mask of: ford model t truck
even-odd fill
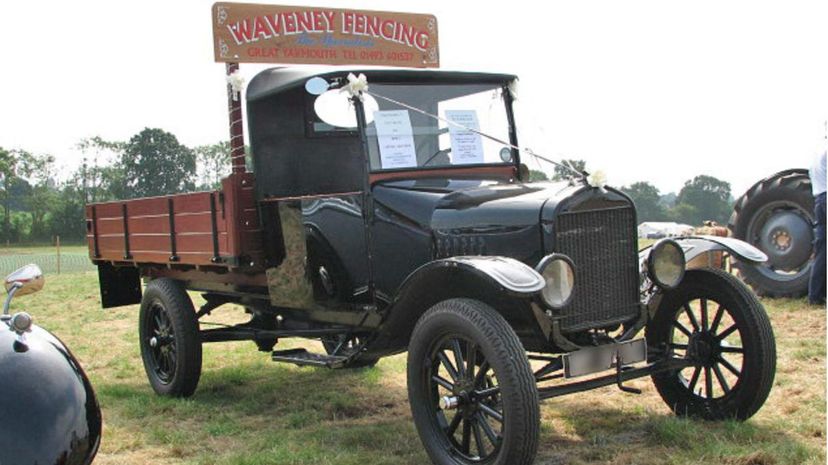
[[[414,422],[431,459],[438,464],[529,464],[535,459],[539,434],[539,400],[611,385],[635,393],[626,381],[650,375],[662,399],[676,414],[709,419],[745,419],[755,414],[768,396],[775,373],[775,343],[768,317],[753,293],[730,275],[716,269],[686,269],[686,263],[701,254],[725,251],[743,261],[762,262],[766,256],[748,244],[728,238],[698,237],[662,241],[638,252],[635,207],[628,196],[576,172],[563,182],[527,183],[512,108],[512,75],[396,69],[276,68],[260,72],[245,91],[254,173],[232,173],[217,191],[87,205],[89,253],[99,270],[102,305],[110,307],[139,303],[140,348],[150,385],[160,395],[191,396],[200,377],[203,343],[249,339],[276,361],[333,368],[371,367],[379,358],[407,351],[408,392]],[[200,329],[199,319],[227,302],[246,307],[251,321],[233,327]],[[323,341],[324,354],[301,349],[278,350],[278,341],[291,336]],[[195,310],[186,291],[200,292],[207,303]]]

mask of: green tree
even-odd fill
[[[63,240],[74,241],[82,241],[85,236],[85,218],[83,194],[82,187],[80,187],[70,180],[62,186],[50,210],[49,221],[49,227],[51,234],[60,236]]]
[[[694,225],[700,225],[703,220],[698,219],[701,217],[696,207],[688,204],[682,203],[675,206],[668,211],[668,218],[672,221],[679,223]]]
[[[76,146],[84,155],[81,166],[73,176],[73,180],[78,188],[75,192],[80,194],[83,204],[109,200],[122,197],[116,196],[114,190],[119,194],[125,192],[123,184],[124,179],[120,160],[126,144],[120,141],[110,141],[97,136],[81,139]],[[115,161],[108,163],[107,159]]]
[[[573,175],[571,170],[559,165],[555,165],[552,180],[557,181],[568,179]],[[585,171],[586,167],[586,163],[584,160],[574,159],[563,159],[560,163],[569,167],[579,172]]]
[[[14,177],[16,162],[17,161],[13,153],[0,147],[0,177],[2,177],[3,191],[3,210],[4,214],[3,231],[3,236],[6,241],[10,240],[11,228],[11,210],[10,206],[11,200],[10,190],[12,181]]]
[[[197,146],[193,150],[195,154],[200,189],[216,189],[220,187],[221,180],[225,177],[230,174],[231,169],[230,146],[229,140],[208,145]]]
[[[28,180],[32,187],[31,193],[26,200],[26,204],[31,217],[30,239],[39,240],[49,239],[49,233],[46,223],[46,217],[53,205],[56,198],[56,191],[54,181],[54,156],[45,154],[39,154],[35,155],[24,151],[18,151],[18,157],[19,173]]]
[[[531,170],[530,168],[529,173],[529,182],[543,181],[547,181],[549,179],[545,172],[538,170]]]
[[[176,137],[172,134],[159,129],[146,128],[129,140],[124,147],[121,159],[124,175],[124,184],[129,197],[139,197],[171,194],[194,189],[193,178],[195,174],[195,155],[192,150],[179,143]]]
[[[699,175],[686,182],[676,198],[676,208],[682,205],[687,205],[695,208],[695,215],[686,217],[689,224],[699,225],[706,220],[713,220],[722,224],[726,223],[732,208],[730,202],[731,188],[729,183],[708,175]],[[689,215],[690,210],[685,208],[682,214]]]
[[[660,194],[658,189],[653,185],[647,182],[637,182],[628,186],[622,187],[621,190],[631,197],[635,204],[639,222],[650,221],[663,221],[667,216],[667,211],[659,204]]]

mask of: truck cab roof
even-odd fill
[[[255,76],[251,81],[248,87],[246,97],[248,101],[253,102],[294,88],[303,86],[310,78],[319,77],[329,80],[337,78],[344,78],[350,73],[357,75],[361,73],[368,77],[368,82],[389,83],[418,83],[422,84],[437,83],[445,84],[458,83],[505,83],[517,79],[516,75],[496,73],[470,72],[452,71],[428,69],[365,67],[358,68],[340,67],[322,67],[307,66],[303,67],[277,67],[266,69]]]

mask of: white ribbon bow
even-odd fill
[[[238,101],[239,95],[242,90],[244,89],[245,79],[240,73],[238,69],[233,72],[225,77],[227,82],[231,87],[233,101]]]
[[[513,80],[508,84],[508,90],[510,93],[512,100],[518,100],[519,86],[519,81],[517,78]]]
[[[348,83],[341,88],[340,92],[348,92],[351,97],[355,97],[362,101],[363,101],[363,95],[362,93],[368,89],[368,84],[366,76],[361,73],[357,76],[350,72],[347,77]]]

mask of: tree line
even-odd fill
[[[84,156],[81,165],[62,180],[56,180],[57,168],[52,154],[35,154],[22,149],[0,149],[0,199],[2,203],[0,237],[1,243],[14,243],[51,242],[56,235],[66,242],[79,242],[84,240],[86,232],[84,206],[89,203],[149,196],[165,195],[196,190],[207,190],[219,187],[221,179],[230,172],[230,146],[226,141],[191,148],[181,144],[173,134],[156,128],[145,128],[127,141],[109,141],[95,136],[78,141],[77,148]]]
[[[620,190],[629,195],[635,204],[639,223],[649,221],[671,221],[699,226],[709,219],[725,226],[733,209],[734,200],[732,196],[730,183],[707,175],[698,175],[686,181],[678,194],[672,193],[662,194],[657,187],[646,181],[635,182],[627,186],[622,186]],[[563,160],[563,164],[583,172],[586,168],[585,160]],[[569,174],[569,169],[556,165],[551,180],[565,179]],[[547,175],[542,171],[530,170],[530,180],[548,180]]]
[[[35,154],[22,149],[0,149],[0,199],[2,203],[0,229],[0,243],[14,243],[51,242],[56,235],[69,242],[82,242],[86,236],[84,206],[90,203],[220,188],[220,180],[230,173],[230,147],[227,141],[190,148],[180,143],[174,134],[155,128],[145,128],[127,141],[111,141],[96,137],[82,139],[76,146],[83,155],[82,164],[61,181],[56,180],[57,170],[54,156],[50,154]],[[701,175],[688,180],[677,194],[661,194],[653,184],[643,181],[621,187],[635,202],[639,221],[673,221],[695,225],[711,219],[724,225],[730,214],[733,202],[729,183],[710,176]],[[557,165],[551,179],[558,180],[568,177],[571,170]],[[564,164],[579,171],[587,169],[584,160],[563,160]],[[532,169],[529,180],[546,180],[547,174]]]

